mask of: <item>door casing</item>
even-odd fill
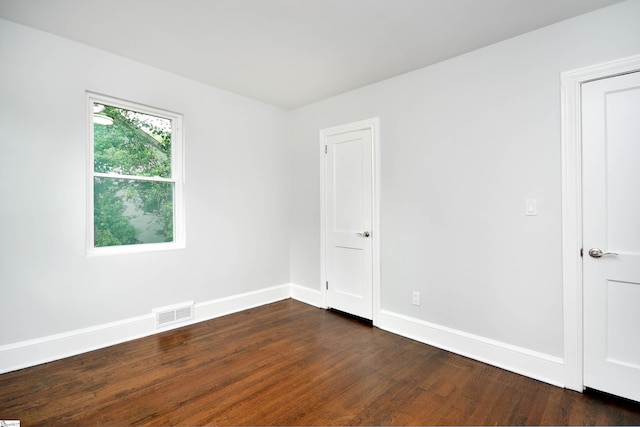
[[[368,119],[327,128],[320,131],[319,151],[320,155],[320,191],[321,207],[320,211],[321,273],[321,279],[320,284],[324,309],[328,308],[326,284],[327,280],[326,263],[326,208],[327,204],[326,195],[326,168],[325,141],[329,136],[348,132],[370,129],[371,131],[373,148],[372,171],[372,259],[373,270],[372,275],[372,294],[373,298],[372,321],[374,325],[378,325],[378,314],[380,310],[380,245],[381,239],[380,216],[380,150],[379,117]]]
[[[582,160],[581,85],[586,82],[634,72],[640,70],[640,55],[566,72],[561,74],[562,178],[562,237],[564,348],[564,387],[582,392],[584,388],[583,369],[583,283],[581,249],[582,249]]]

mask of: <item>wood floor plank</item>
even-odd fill
[[[389,333],[347,316],[313,307],[291,300],[280,302],[47,364],[0,375],[0,419],[20,419],[23,425],[106,425],[393,425],[640,425],[640,404],[597,393],[578,393],[558,388]]]

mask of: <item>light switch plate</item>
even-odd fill
[[[412,304],[415,305],[419,306],[421,304],[420,299],[420,292],[413,291],[412,294]]]
[[[537,204],[537,199],[525,199],[525,215],[528,216],[536,216],[538,215]]]

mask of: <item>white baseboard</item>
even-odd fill
[[[195,304],[195,316],[193,323],[204,321],[256,307],[263,305],[290,298],[290,284],[286,284],[260,290],[209,301]]]
[[[488,364],[560,387],[564,386],[565,366],[562,358],[538,352],[434,324],[385,310],[381,310],[377,318],[376,326],[387,331]]]
[[[286,284],[260,290],[195,304],[193,320],[156,329],[154,313],[133,318],[31,340],[0,346],[0,374],[68,357],[222,316],[289,298],[320,308],[324,308],[324,299],[321,291],[293,284]],[[427,322],[381,309],[376,318],[376,326],[384,330],[523,375],[558,386],[563,386],[565,368],[562,358],[548,355]]]
[[[323,295],[320,290],[316,290],[298,285],[294,284],[290,284],[291,292],[291,298],[310,305],[321,308],[326,308]]]
[[[155,317],[153,313],[123,320],[16,343],[0,346],[0,374],[72,356],[177,328],[289,298],[291,293],[289,284],[286,284],[260,290],[195,304],[193,319],[188,322],[177,323],[163,328],[156,328]]]

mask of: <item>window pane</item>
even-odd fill
[[[114,178],[94,177],[94,246],[98,247],[153,243],[168,242],[173,242],[173,182],[155,182]]]
[[[116,173],[122,175],[171,178],[171,120],[94,102],[94,171],[101,173]]]

